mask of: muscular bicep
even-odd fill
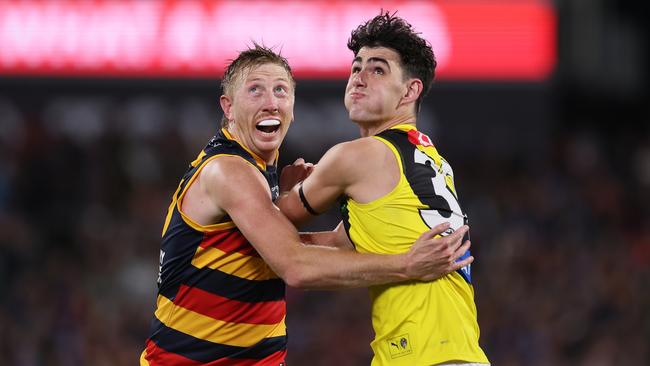
[[[263,258],[278,275],[282,276],[288,265],[287,259],[292,257],[292,253],[300,244],[298,233],[293,226],[272,203],[268,185],[262,175],[253,167],[246,162],[235,158],[221,158],[214,161],[206,172],[207,178],[210,184],[210,196],[220,208],[228,214],[237,227]]]
[[[354,183],[356,176],[354,159],[357,154],[349,143],[335,145],[323,156],[314,169],[313,173],[302,183],[303,204],[307,203],[315,211],[319,213],[326,211],[341,195],[345,194],[347,187]],[[293,189],[298,190],[299,186]]]
[[[311,175],[277,200],[276,204],[287,217],[296,225],[300,225],[316,215],[327,211],[337,200],[341,195],[346,194],[347,189],[357,181],[362,174],[356,161],[360,152],[349,143],[343,143],[333,147],[324,155],[315,167]]]

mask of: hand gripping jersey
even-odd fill
[[[276,170],[244,148],[224,129],[219,132],[192,163],[182,179],[170,205],[163,230],[159,272],[157,304],[149,338],[140,360],[140,366],[249,365],[284,365],[287,343],[285,320],[286,311],[284,282],[274,273],[228,217],[216,224],[204,226],[197,224],[184,214],[181,204],[187,189],[208,162],[221,156],[238,156],[257,168],[267,179],[273,199],[277,198],[278,190]]]
[[[373,286],[370,290],[372,305],[372,320],[376,338],[371,344],[374,353],[373,366],[384,365],[398,366],[431,365],[451,360],[482,363],[489,362],[478,344],[479,331],[469,266],[435,281],[429,282],[410,281],[397,284]],[[453,230],[457,229],[467,221],[458,201],[451,167],[438,153],[428,137],[409,125],[398,125],[373,137],[386,144],[394,154],[401,172],[399,183],[390,193],[369,203],[361,204],[349,198],[342,205],[343,218],[349,236],[359,252],[392,254],[406,252],[422,233],[435,225],[449,221]],[[462,258],[470,256],[468,251]]]

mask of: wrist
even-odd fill
[[[392,256],[397,262],[397,272],[399,277],[404,280],[409,280],[414,279],[408,253],[397,254]]]
[[[290,191],[286,191],[280,190],[277,199],[276,197],[276,202],[286,198],[288,195]]]

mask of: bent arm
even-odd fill
[[[276,204],[294,224],[299,225],[313,216],[306,207],[310,207],[311,211],[322,212],[328,208],[343,194],[356,200],[360,199],[367,202],[388,192],[396,185],[399,178],[398,166],[393,155],[382,143],[370,137],[336,145],[325,154],[308,177],[299,185],[283,195]],[[422,266],[428,268],[429,272],[419,279],[426,280],[436,279],[470,264],[473,260],[472,256],[456,263],[455,261],[469,249],[469,241],[464,243],[453,235],[466,229],[457,230],[451,237],[442,238],[440,236],[446,228],[439,225],[419,237],[407,254],[414,255],[422,250],[420,258]],[[343,228],[339,226],[339,236],[332,233],[318,233],[304,237],[308,242],[342,248],[353,246]],[[392,161],[395,169],[391,174],[388,167]],[[377,172],[383,172],[380,180],[377,176]]]
[[[346,189],[360,180],[364,173],[364,165],[357,162],[363,161],[363,149],[359,149],[359,142],[348,142],[336,145],[325,153],[308,177],[301,183],[296,185],[290,190],[282,193],[275,202],[276,205],[288,219],[298,227],[315,217],[314,215],[325,212],[341,195],[346,194]]]
[[[241,159],[228,157],[216,159],[203,169],[202,175],[207,184],[210,200],[228,214],[243,234],[271,268],[277,274],[290,286],[305,288],[354,288],[421,278],[428,270],[415,269],[408,254],[388,255],[363,254],[352,251],[346,251],[320,246],[309,246],[302,244],[295,228],[272,202],[268,187],[261,174]]]

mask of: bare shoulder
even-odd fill
[[[207,162],[201,173],[202,177],[211,181],[217,182],[242,176],[246,177],[256,173],[256,169],[242,157],[236,156],[225,155],[223,156],[217,156]]]
[[[340,168],[342,176],[346,177],[344,193],[358,202],[365,203],[370,202],[390,192],[398,184],[400,176],[398,163],[392,151],[384,142],[372,137],[366,137],[339,144],[339,162],[344,161],[344,167]]]
[[[326,153],[316,166],[313,175],[304,182],[308,186],[314,186],[320,189],[327,187],[337,187],[333,194],[337,196],[344,193],[349,196],[368,187],[369,181],[377,178],[377,173],[385,168],[386,156],[391,151],[380,141],[371,137],[365,137],[335,145]]]
[[[334,146],[325,154],[324,159],[327,158],[336,162],[337,165],[342,165],[356,171],[359,167],[360,163],[369,164],[378,163],[383,161],[383,157],[387,149],[385,145],[380,141],[371,137],[365,137],[341,143]]]
[[[370,137],[363,137],[357,139],[345,142],[340,143],[331,148],[330,150],[339,150],[339,154],[340,153],[346,154],[355,157],[362,157],[376,153],[382,151],[384,144],[376,138]]]
[[[209,161],[203,169],[200,175],[201,185],[219,207],[225,208],[237,201],[250,197],[255,197],[259,195],[265,195],[270,198],[266,181],[260,172],[251,164],[241,157],[235,156],[220,156]]]

